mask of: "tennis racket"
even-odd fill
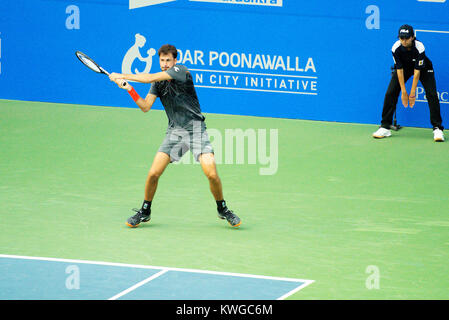
[[[105,69],[100,66],[92,59],[85,54],[79,51],[76,51],[75,53],[78,59],[86,66],[90,69],[98,73],[108,75],[109,77],[109,74]],[[123,86],[124,88],[127,84],[126,80],[121,83],[122,88]]]

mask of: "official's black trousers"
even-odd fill
[[[443,131],[442,120],[440,110],[440,105],[436,88],[436,83],[433,68],[428,70],[422,70],[419,79],[424,88],[430,111],[430,121],[433,128],[439,127]],[[389,130],[392,123],[393,117],[401,90],[396,70],[393,70],[391,80],[385,95],[382,116],[381,126]],[[413,74],[411,71],[406,73],[404,69],[404,77],[405,83]]]

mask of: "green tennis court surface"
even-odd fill
[[[242,218],[242,227],[234,229],[216,217],[216,206],[209,189],[207,180],[198,164],[170,165],[160,180],[152,207],[152,221],[133,230],[125,225],[133,207],[141,207],[145,179],[153,157],[164,136],[167,120],[163,111],[155,110],[145,114],[135,109],[0,100],[0,254],[8,255],[55,258],[190,270],[294,279],[311,279],[315,281],[285,298],[290,299],[448,299],[447,263],[449,256],[449,199],[447,188],[449,177],[449,143],[434,143],[431,129],[406,127],[387,139],[375,140],[370,135],[378,126],[296,120],[206,114],[207,127],[223,133],[228,129],[266,129],[278,129],[278,168],[274,175],[259,175],[264,164],[234,163],[217,165],[228,206]],[[113,281],[119,287],[103,295],[105,299],[153,275],[149,269],[134,268],[129,282]],[[19,267],[0,260],[4,280],[15,279]],[[168,272],[149,282],[148,286],[169,276]],[[83,293],[82,299],[87,299],[96,292],[92,289]],[[62,287],[70,274],[63,274],[58,281]],[[216,296],[192,295],[192,299],[212,298]],[[237,289],[242,290],[252,285],[241,282]],[[224,286],[231,283],[225,276],[219,283]],[[8,286],[2,280],[0,293]],[[83,273],[79,273],[82,289]]]

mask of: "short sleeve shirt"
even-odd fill
[[[394,44],[392,48],[392,52],[395,65],[395,69],[404,69],[404,72],[413,73],[413,69],[420,70],[429,70],[433,68],[432,64],[428,57],[426,56],[425,52],[425,48],[422,42],[415,40],[413,43],[411,50],[409,50],[401,45],[401,43],[398,39]]]
[[[152,83],[149,93],[155,95],[160,98],[166,112],[169,122],[169,128],[178,127],[188,128],[195,121],[203,121],[206,119],[202,114],[198,98],[195,90],[191,73],[188,70],[185,66],[178,64],[166,71],[172,78],[171,80],[156,82]]]

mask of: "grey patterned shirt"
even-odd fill
[[[169,128],[180,127],[187,128],[191,127],[194,120],[199,121],[204,121],[205,117],[202,114],[198,98],[194,86],[191,74],[185,66],[177,64],[168,70],[166,72],[174,79],[152,83],[149,93],[153,94],[160,98],[163,105],[169,121],[168,126]]]

